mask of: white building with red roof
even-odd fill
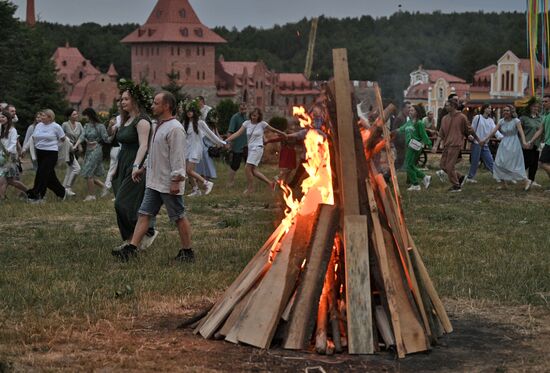
[[[57,48],[52,57],[56,67],[58,81],[61,85],[66,98],[70,105],[78,110],[82,110],[88,107],[92,107],[97,111],[108,111],[116,102],[118,95],[117,80],[118,74],[112,63],[106,73],[101,73],[89,60],[85,58],[77,48],[70,47],[68,43],[63,47]]]
[[[418,69],[410,73],[410,86],[405,90],[404,95],[405,100],[409,101],[413,104],[423,104],[427,111],[431,111],[437,116],[438,110],[443,108],[446,99],[452,93],[456,93],[461,100],[467,100],[469,97],[470,85],[463,79],[447,73],[441,70],[424,69],[420,65]]]

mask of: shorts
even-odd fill
[[[233,152],[231,158],[230,167],[233,171],[237,171],[240,167],[244,154],[245,153],[237,153]]]
[[[142,202],[138,212],[138,214],[150,216],[156,216],[159,212],[162,205],[164,204],[168,213],[169,218],[172,222],[176,222],[184,217],[185,217],[185,208],[183,202],[183,195],[174,195],[166,193],[162,193],[150,188],[146,188]]]
[[[539,159],[539,162],[547,164],[550,164],[550,145],[546,144],[543,148]]]
[[[251,165],[258,166],[261,161],[263,155],[264,147],[262,146],[259,146],[251,148],[249,146],[248,153],[246,163]]]

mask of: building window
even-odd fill
[[[205,49],[206,48],[202,47],[202,56],[205,56]]]
[[[196,50],[196,55],[199,56],[200,56],[200,49],[198,46]]]
[[[88,107],[93,107],[93,99],[90,97],[88,101]]]
[[[67,61],[65,60],[62,61],[62,66],[67,66]]]
[[[177,55],[180,56],[180,48],[178,45],[177,51]]]
[[[501,74],[501,91],[504,91],[505,89],[505,75],[503,74]]]
[[[186,75],[188,78],[191,74],[191,68],[187,67],[185,71],[186,71]]]
[[[514,79],[514,75],[512,72],[510,82],[510,90],[513,91],[515,90]]]
[[[186,50],[186,55],[187,57],[191,57],[191,50],[192,49],[188,48]]]
[[[273,90],[271,93],[271,106],[275,106],[275,93]]]
[[[205,80],[205,73],[203,70],[202,75],[202,80]]]
[[[245,90],[243,94],[242,101],[246,103],[248,102],[248,94],[246,90]]]
[[[195,35],[199,37],[202,37],[203,36],[203,32],[202,28],[195,28],[194,31]]]
[[[198,70],[196,76],[197,74],[197,80],[200,80],[200,73]]]
[[[181,27],[180,32],[183,37],[188,37],[188,29],[186,28],[182,28]]]
[[[174,56],[174,48],[172,45],[171,50],[171,55]]]
[[[510,91],[510,72],[508,71],[506,71],[506,81],[505,88],[506,86],[506,91]]]
[[[79,79],[82,79],[83,77],[83,73],[81,70],[79,73]]]
[[[442,100],[444,98],[444,94],[443,89],[441,86],[438,90],[438,99]]]
[[[186,17],[186,13],[185,9],[180,9],[179,11],[179,15],[181,18],[185,18]]]
[[[259,84],[257,80],[255,84],[256,88],[257,90],[259,88]]]
[[[160,54],[160,48],[158,47],[157,46],[156,51],[157,56],[161,55]]]

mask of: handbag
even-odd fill
[[[221,154],[221,149],[217,147],[213,146],[209,147],[208,147],[207,151],[209,156],[213,158],[219,158]]]
[[[408,147],[416,151],[421,151],[419,150],[423,149],[423,143],[415,139],[411,139],[409,142]]]

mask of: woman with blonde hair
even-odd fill
[[[65,199],[66,195],[66,191],[56,175],[55,168],[58,159],[59,141],[65,141],[65,134],[61,126],[55,122],[55,114],[50,108],[43,111],[42,121],[36,125],[32,135],[32,139],[35,150],[37,162],[37,169],[33,188],[27,191],[27,195],[31,202],[39,202],[43,200],[47,189],[51,190],[60,198]]]

